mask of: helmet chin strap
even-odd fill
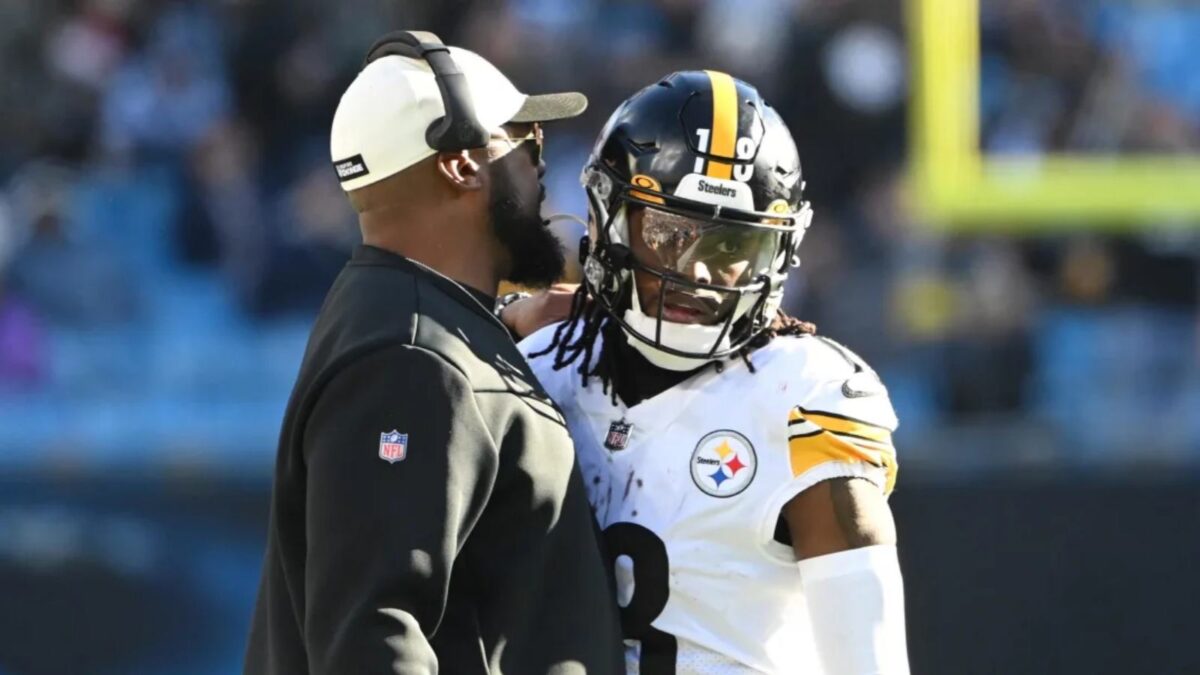
[[[721,327],[696,324],[686,324],[662,320],[660,343],[682,351],[698,353],[709,353],[720,336],[721,340],[716,351],[728,350],[730,346],[728,332],[721,338]],[[696,369],[716,359],[687,357],[672,354],[662,351],[623,330],[627,342],[655,366],[668,370],[683,372]],[[655,336],[660,325],[656,317],[649,316],[642,312],[635,284],[632,288],[630,308],[625,311],[623,318],[630,328],[647,337]]]
[[[588,224],[581,218],[571,213],[556,213],[545,218],[547,225],[553,234],[558,238],[564,254],[564,267],[563,274],[560,280],[567,283],[583,283],[584,271],[581,254],[586,252],[579,249],[580,234],[569,230],[572,226],[565,223],[573,222],[585,236],[588,231]]]

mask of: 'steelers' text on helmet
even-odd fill
[[[593,297],[622,327],[632,345],[657,366],[684,371],[738,351],[772,322],[778,310],[789,268],[798,264],[797,249],[811,220],[811,208],[802,198],[803,184],[799,159],[793,138],[775,110],[766,104],[753,86],[714,70],[676,72],[632,96],[613,113],[599,136],[581,178],[589,199],[590,223],[584,263],[585,280]],[[701,323],[677,323],[664,318],[664,303],[668,297],[685,298],[688,305],[713,308],[714,320]],[[719,260],[719,255],[734,256],[737,262],[735,283],[700,280],[686,268]],[[634,269],[657,276],[663,282],[656,312],[643,312],[633,276]],[[646,246],[657,255],[654,265],[636,258],[630,244],[630,215],[640,208]]]

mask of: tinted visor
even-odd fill
[[[649,255],[638,255],[643,264],[698,283],[729,287],[748,285],[771,270],[781,243],[782,232],[745,225],[722,224],[667,212],[644,206],[640,239]],[[635,254],[642,247],[634,245]]]

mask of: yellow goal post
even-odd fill
[[[982,151],[980,132],[980,25],[979,0],[908,0],[908,28],[913,77],[910,119],[910,184],[921,212],[939,226],[956,231],[1064,231],[1074,229],[1135,229],[1151,224],[1176,223],[1200,224],[1200,155],[1123,155],[1063,154],[986,156]]]

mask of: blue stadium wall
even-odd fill
[[[1200,632],[1200,476],[1177,475],[1151,478],[1039,477],[948,485],[910,481],[892,500],[902,535],[913,673],[921,675],[1200,673],[1200,653],[1193,641]],[[0,675],[87,673],[120,675],[238,673],[261,560],[270,487],[259,481],[219,482],[87,476],[54,480],[8,479],[0,482]]]

